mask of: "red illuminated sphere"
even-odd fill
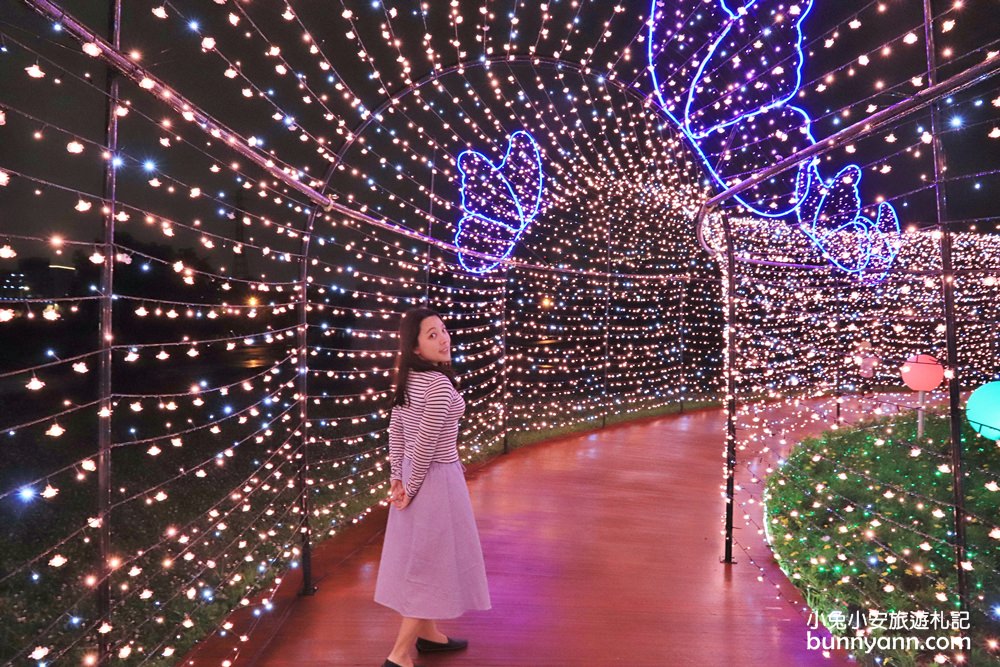
[[[902,378],[907,387],[915,391],[931,391],[938,387],[944,376],[944,368],[932,355],[920,354],[909,357],[906,363],[900,369]]]

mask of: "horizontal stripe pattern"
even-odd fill
[[[458,463],[457,439],[460,420],[465,410],[465,401],[446,376],[438,371],[417,371],[410,373],[407,386],[408,406],[394,405],[391,410],[389,432],[391,478],[402,480],[402,465],[404,456],[409,459],[412,465],[410,477],[405,483],[405,492],[411,497],[417,495],[431,463]]]

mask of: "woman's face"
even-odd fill
[[[445,328],[443,321],[437,316],[431,316],[423,319],[420,325],[420,331],[418,337],[418,344],[415,350],[416,356],[433,363],[445,363],[450,362],[450,337]]]

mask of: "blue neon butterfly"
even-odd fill
[[[540,211],[543,176],[540,150],[533,137],[523,130],[509,135],[507,152],[496,167],[484,154],[469,150],[462,152],[456,160],[461,179],[461,205],[464,215],[459,222],[454,242],[460,249],[459,260],[463,267],[470,272],[483,273],[493,269],[512,252],[516,243],[529,224],[536,219]],[[463,252],[469,250],[490,256],[485,258]]]
[[[801,25],[812,7],[812,0],[751,0],[743,5],[734,0],[672,0],[679,23],[665,16],[665,0],[651,0],[648,47],[649,67],[659,105],[691,143],[718,187],[726,188],[785,157],[816,143],[812,133],[810,115],[804,110],[790,103],[800,88],[803,62]],[[884,278],[895,258],[900,228],[894,208],[886,203],[880,204],[875,222],[862,215],[857,190],[861,175],[859,168],[846,168],[829,184],[823,184],[814,160],[756,186],[735,197],[746,208],[766,218],[790,218],[794,213],[800,228],[837,267],[870,283]],[[845,243],[852,236],[844,232],[855,232],[856,245],[851,253]],[[845,178],[855,197],[846,197]],[[825,190],[837,193],[833,198],[822,195]]]
[[[860,273],[864,282],[879,282],[884,279],[896,256],[901,243],[899,222],[894,209],[886,202],[879,203],[874,221],[861,214],[861,201],[858,188],[861,178],[861,169],[856,165],[847,165],[828,183],[823,182],[814,163],[805,168],[799,170],[796,191],[800,203],[797,210],[800,228],[835,266],[849,273]]]

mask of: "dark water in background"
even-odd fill
[[[289,359],[280,365],[280,372],[265,384],[261,375],[287,357],[295,343],[294,334],[267,344],[263,335],[246,333],[253,343],[237,338],[234,350],[226,350],[226,341],[197,345],[198,357],[189,357],[190,344],[138,348],[140,358],[132,363],[124,360],[128,350],[116,350],[113,355],[112,384],[114,394],[168,395],[178,394],[161,400],[177,404],[173,411],[160,408],[161,398],[120,397],[112,418],[114,443],[163,435],[207,423],[239,411],[277,391],[279,384],[295,376]],[[95,354],[80,360],[88,365],[86,374],[74,371],[72,362],[39,369],[33,374],[46,385],[35,392],[26,387],[33,373],[20,373],[0,378],[0,493],[97,452],[97,405],[90,405],[61,416],[52,416],[97,400],[100,374],[99,356]],[[81,327],[83,317],[73,322],[13,322],[15,326],[0,328],[0,374],[56,360],[47,353],[50,349],[62,360],[95,350],[98,336],[91,326]],[[132,322],[118,340],[156,342],[233,337],[238,334],[228,322]],[[211,389],[249,379],[253,387],[248,391],[238,384],[225,395]],[[45,434],[54,421],[67,431],[57,439]],[[190,391],[193,384],[202,385],[202,406],[192,405],[196,396]],[[262,418],[281,406],[277,401],[260,414]],[[138,400],[144,409],[137,413],[129,406]],[[171,356],[165,360],[154,358],[163,349]],[[294,391],[285,389],[289,401]]]

